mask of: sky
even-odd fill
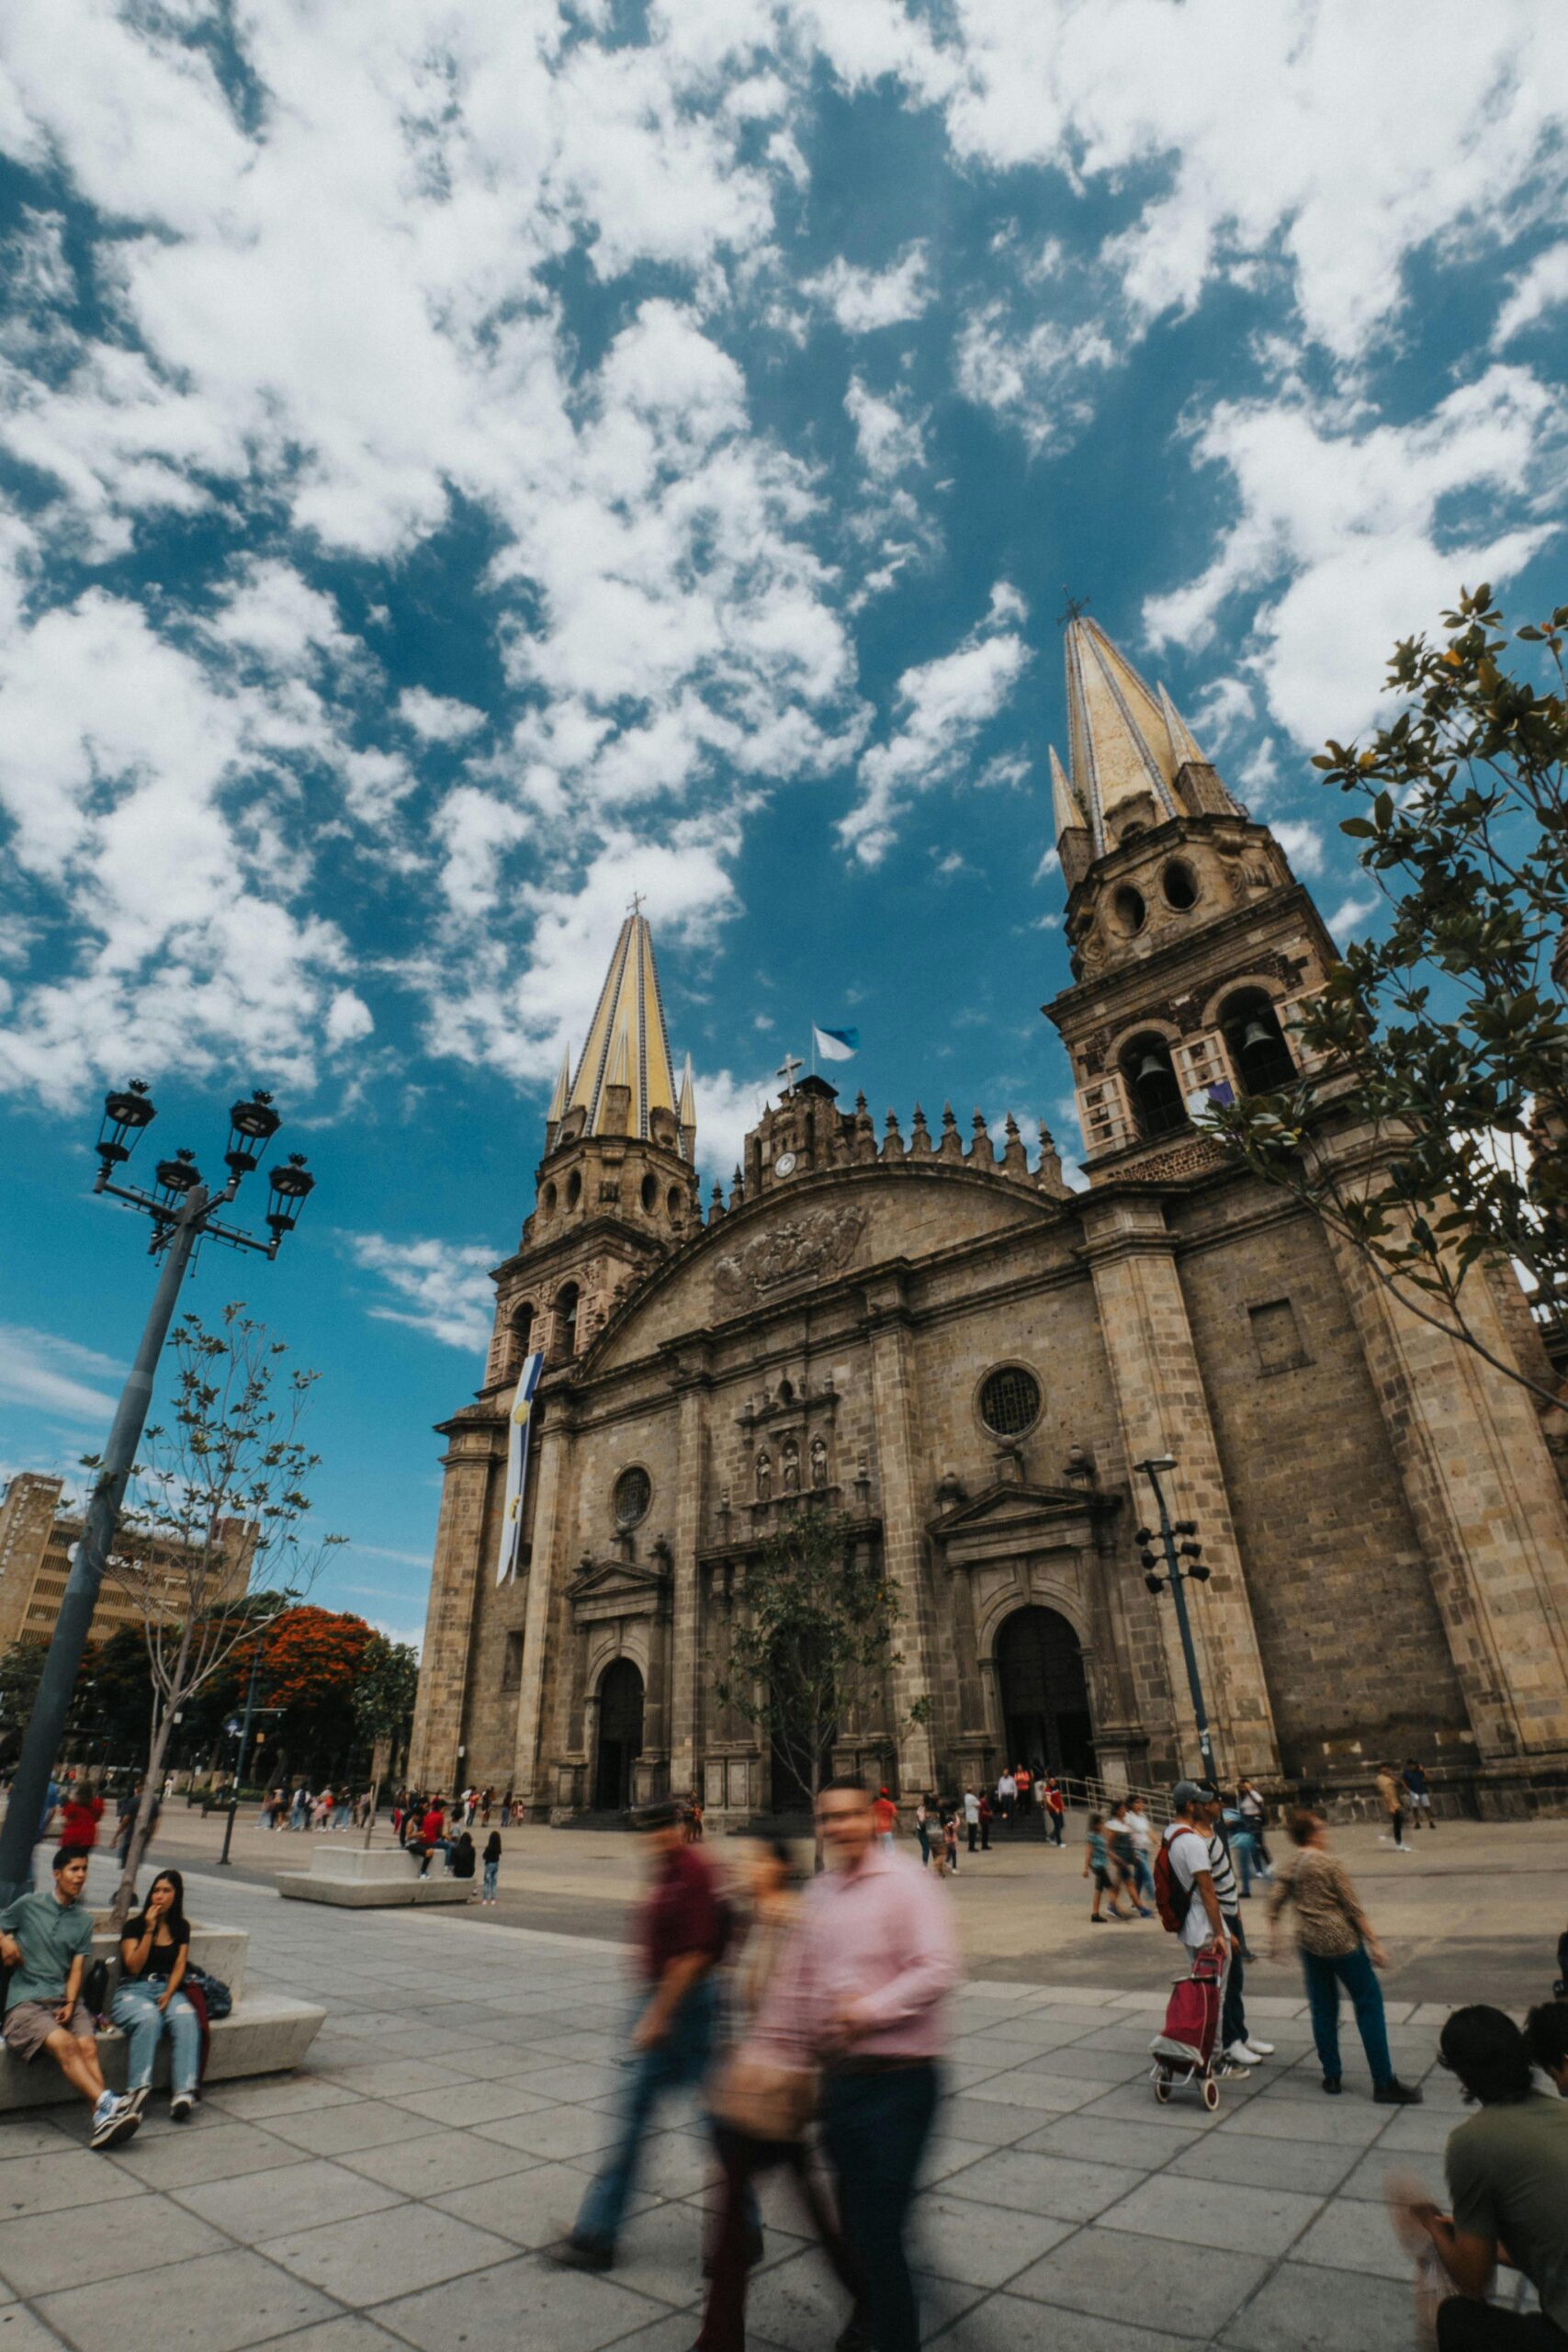
[[[89,1193],[101,1091],[135,1075],[153,1087],[156,1143],[217,1165],[234,1094],[268,1085],[320,1182],[276,1263],[206,1250],[187,1297],[204,1316],[241,1298],[312,1369],[318,1521],[346,1537],[316,1596],[417,1638],[439,1497],[439,1421],[481,1378],[491,1267],[517,1243],[562,1045],[579,1043],[631,893],[653,923],[673,1049],[694,1059],[704,1182],[728,1173],[781,1062],[819,1023],[862,1033],[845,1077],[873,1108],[1044,1123],[1077,1151],[1066,1058],[1038,1008],[1067,981],[1045,750],[1066,734],[1058,619],[1070,594],[1172,695],[1232,786],[1277,831],[1341,939],[1377,919],[1309,756],[1376,723],[1388,651],[1484,578],[1520,622],[1563,600],[1568,45],[1540,0],[1370,9],[1359,0],[8,0],[0,47],[0,1467],[64,1471],[101,1441],[150,1294],[145,1227]]]

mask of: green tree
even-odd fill
[[[807,1507],[788,1517],[747,1564],[743,1594],[726,1659],[714,1677],[717,1698],[763,1731],[815,1804],[835,1738],[854,1716],[879,1715],[894,1672],[904,1661],[895,1645],[899,1609],[899,1587],[883,1571],[878,1547],[864,1541],[844,1515]],[[925,1721],[930,1702],[922,1697],[909,1710],[910,1722]]]
[[[362,1737],[371,1744],[371,1800],[365,1841],[367,1848],[373,1835],[382,1781],[389,1775],[396,1752],[411,1733],[417,1690],[418,1659],[412,1645],[393,1642],[377,1632],[367,1647],[354,1689],[353,1704],[355,1721]]]
[[[318,1462],[299,1436],[313,1374],[282,1366],[286,1349],[236,1306],[230,1306],[220,1331],[209,1331],[191,1315],[174,1332],[176,1370],[174,1410],[167,1427],[150,1428],[120,1530],[137,1540],[115,1544],[105,1574],[137,1608],[153,1696],[145,1779],[150,1792],[158,1789],[174,1716],[229,1667],[242,1643],[255,1634],[265,1594],[280,1615],[312,1581],[331,1537],[308,1545],[303,1528],[310,1505],[306,1485]],[[151,1828],[150,1806],[142,1805],[112,1910],[117,1923],[128,1913]]]
[[[1568,605],[1516,632],[1516,641],[1544,650],[1546,690],[1504,668],[1509,639],[1485,584],[1443,616],[1444,642],[1416,637],[1396,646],[1388,682],[1404,707],[1367,745],[1330,743],[1314,763],[1328,786],[1359,804],[1341,826],[1387,906],[1389,919],[1377,939],[1355,942],[1297,1016],[1296,1041],[1308,1073],[1288,1089],[1216,1111],[1211,1119],[1258,1174],[1308,1204],[1352,1243],[1373,1272],[1407,1306],[1550,1403],[1556,1398],[1549,1375],[1493,1352],[1472,1327],[1477,1288],[1502,1261],[1514,1261],[1543,1317],[1568,1307],[1568,739],[1562,655]],[[1350,1159],[1314,1149],[1326,1120],[1368,1137],[1368,1149]]]
[[[39,1637],[22,1636],[0,1656],[0,1731],[18,1740],[25,1733],[31,1715],[49,1645]]]

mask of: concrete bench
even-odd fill
[[[475,1892],[475,1881],[453,1879],[434,1857],[429,1876],[421,1878],[416,1858],[397,1848],[343,1849],[324,1839],[313,1849],[310,1871],[276,1873],[276,1889],[281,1897],[355,1908],[467,1902]]]
[[[193,1923],[189,1960],[229,1985],[234,2005],[230,2018],[211,2023],[207,2082],[292,2070],[301,2064],[327,2015],[324,2006],[271,1992],[244,1992],[249,1931]],[[44,2052],[28,2064],[0,2046],[0,2113],[78,2101],[52,2059]],[[126,2086],[128,2039],[111,2025],[97,2033],[99,2057],[107,2084],[117,2090]],[[105,1923],[95,1927],[93,1955],[109,1963],[110,1989],[105,2003],[112,1999],[119,1971],[118,1935]],[[170,2048],[165,2039],[160,2044],[154,2066],[154,2085],[168,2085]]]

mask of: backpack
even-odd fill
[[[1163,1838],[1153,1869],[1155,1899],[1162,1925],[1168,1932],[1180,1935],[1195,1891],[1190,1887],[1183,1888],[1174,1870],[1172,1860],[1172,1839]]]

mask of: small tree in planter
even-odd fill
[[[232,1305],[215,1333],[189,1315],[174,1333],[178,1374],[169,1425],[146,1431],[146,1453],[105,1571],[140,1615],[152,1685],[152,1713],[145,1776],[149,1799],[159,1784],[172,1725],[184,1706],[231,1662],[237,1648],[297,1603],[336,1537],[306,1544],[302,1527],[310,1506],[305,1484],[320,1460],[301,1442],[300,1428],[314,1374],[283,1368],[286,1347]],[[152,1826],[150,1800],[140,1806],[111,1915],[118,1926],[130,1911]]]
[[[715,1684],[716,1696],[766,1734],[815,1806],[834,1739],[849,1716],[881,1699],[903,1655],[896,1649],[899,1589],[844,1515],[807,1507],[786,1520],[747,1565],[743,1611],[738,1612],[728,1659]],[[908,1722],[925,1722],[930,1702],[922,1697],[909,1710]],[[817,1838],[817,1864],[821,1867],[821,1842]]]
[[[417,1690],[418,1659],[412,1645],[393,1642],[376,1633],[367,1645],[355,1684],[353,1702],[355,1716],[361,1736],[372,1742],[370,1807],[364,1843],[367,1849],[371,1843],[381,1789],[400,1744],[407,1739],[412,1724]]]

